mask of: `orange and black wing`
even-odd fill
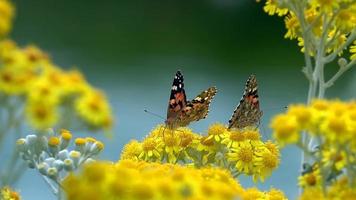
[[[186,96],[184,88],[184,78],[180,71],[177,71],[172,84],[171,92],[168,104],[167,114],[166,123],[168,126],[172,127],[173,123],[176,121],[178,116],[186,106],[187,103]]]
[[[248,126],[256,127],[259,125],[261,116],[262,116],[262,111],[260,110],[259,103],[258,89],[256,77],[252,74],[247,81],[246,84],[244,93],[231,118],[230,118],[228,127],[229,129],[234,128],[243,129],[241,128],[250,127]]]

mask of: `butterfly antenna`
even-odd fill
[[[158,114],[151,112],[146,109],[144,109],[144,113],[145,112],[149,114],[157,117],[161,119],[165,120],[165,118]]]

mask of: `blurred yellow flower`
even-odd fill
[[[87,90],[84,94],[77,99],[75,106],[75,108],[81,118],[85,120],[89,125],[95,127],[93,128],[99,127],[110,128],[112,125],[112,119],[111,110],[104,94],[99,91],[91,90]]]
[[[296,143],[299,141],[300,135],[299,131],[299,126],[298,124],[295,116],[285,115],[281,114],[276,116],[272,119],[271,126],[272,130],[273,128],[273,136],[276,138],[280,145],[284,146],[284,145],[292,143]]]
[[[314,170],[308,173],[306,173],[298,178],[299,180],[299,186],[304,188],[307,187],[317,187],[321,188],[322,184],[322,178],[319,169],[314,169]]]
[[[354,186],[349,186],[348,182],[349,182],[348,178],[344,177],[341,177],[341,178],[335,181],[330,185],[326,191],[323,191],[322,188],[318,187],[308,187],[304,189],[302,194],[299,198],[299,200],[312,200],[316,199],[327,200],[334,200],[338,199],[351,200],[356,199],[356,187]]]
[[[78,200],[85,199],[130,199],[134,200],[149,199],[173,199],[177,200],[184,199],[212,199],[216,200],[241,199],[252,199],[253,193],[259,193],[263,197],[272,197],[269,199],[285,199],[284,195],[279,191],[274,189],[268,192],[262,192],[255,189],[244,190],[240,185],[227,171],[216,168],[203,168],[199,169],[177,165],[141,162],[137,162],[130,160],[122,160],[115,164],[104,162],[98,162],[87,164],[79,174],[73,174],[64,180],[63,185],[68,200],[74,199]]]
[[[26,115],[27,119],[33,127],[39,130],[44,130],[53,127],[57,122],[59,117],[58,114],[56,106],[52,104],[48,103],[43,100],[42,100],[38,102],[28,102],[25,109],[26,111]]]
[[[346,166],[347,162],[347,156],[346,152],[342,150],[338,150],[334,148],[329,148],[331,149],[323,149],[322,152],[322,162],[324,166],[327,166],[337,170],[340,171]]]
[[[11,29],[12,25],[12,19],[14,15],[14,10],[13,6],[11,2],[7,0],[0,0],[0,38],[6,36],[7,34]]]
[[[350,51],[351,55],[350,59],[352,60],[356,60],[356,41],[354,41],[353,45],[350,46]]]
[[[33,128],[40,129],[45,129],[60,124],[60,126],[70,126],[67,122],[76,118],[77,119],[84,122],[86,127],[98,129],[107,129],[111,127],[113,119],[110,106],[107,100],[103,94],[90,86],[85,80],[82,74],[76,70],[66,71],[62,70],[51,62],[48,55],[32,44],[23,48],[17,47],[16,43],[10,40],[4,40],[0,42],[0,92],[8,96],[25,96],[21,100],[20,104],[25,104],[25,109],[24,111],[29,123]],[[0,4],[0,14],[1,12],[1,2]],[[73,107],[76,112],[73,112]]]
[[[305,145],[297,141],[293,141],[288,144],[295,144],[304,151],[311,161],[304,163],[305,168],[302,175],[299,178],[299,185],[306,189],[299,199],[353,199],[355,194],[351,192],[340,192],[343,191],[349,191],[349,186],[353,189],[355,182],[354,167],[356,160],[355,154],[356,150],[355,146],[356,142],[356,105],[355,101],[345,102],[337,100],[327,100],[317,99],[312,101],[310,105],[293,105],[289,107],[287,112],[276,116],[272,121],[272,127],[275,133],[279,131],[279,127],[281,122],[293,119],[294,129],[298,134],[302,134],[302,131],[305,131],[306,136],[316,141],[315,143]],[[335,187],[341,184],[341,177],[346,173],[349,180],[344,183],[342,187]],[[276,139],[281,142],[285,142],[285,138],[277,137],[281,135],[275,134]],[[273,149],[271,144],[269,144],[269,149]]]
[[[141,154],[142,150],[142,144],[140,143],[136,140],[131,140],[130,142],[125,145],[122,151],[120,158],[122,160],[130,159],[131,160],[138,161],[139,159],[139,155]]]
[[[11,189],[10,187],[4,186],[6,187],[0,188],[0,199],[3,200],[20,200],[21,198],[19,194]]]

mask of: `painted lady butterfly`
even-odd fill
[[[169,129],[175,129],[181,127],[188,126],[191,122],[196,121],[203,119],[207,116],[210,103],[217,91],[216,87],[211,87],[206,90],[202,92],[195,98],[191,101],[187,101],[184,86],[183,80],[184,80],[183,76],[180,71],[177,71],[172,84],[171,93],[168,105],[167,113],[167,117],[165,122]]]
[[[259,100],[257,82],[255,75],[251,75],[247,81],[245,86],[245,90],[242,97],[233,114],[229,122],[228,129],[235,128],[241,129],[249,126],[253,126],[257,127],[259,125],[261,116],[262,116],[262,112],[259,107]]]

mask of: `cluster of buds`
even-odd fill
[[[83,138],[76,138],[74,141],[75,145],[74,150],[68,150],[68,148],[72,139],[72,134],[67,130],[61,130],[59,135],[52,132],[46,135],[28,135],[24,138],[18,139],[16,144],[20,157],[27,163],[28,167],[37,169],[42,175],[51,179],[56,182],[60,182],[68,173],[75,170],[83,164],[94,161],[93,158],[99,154],[103,150],[104,146],[102,142],[98,141],[91,137]]]

